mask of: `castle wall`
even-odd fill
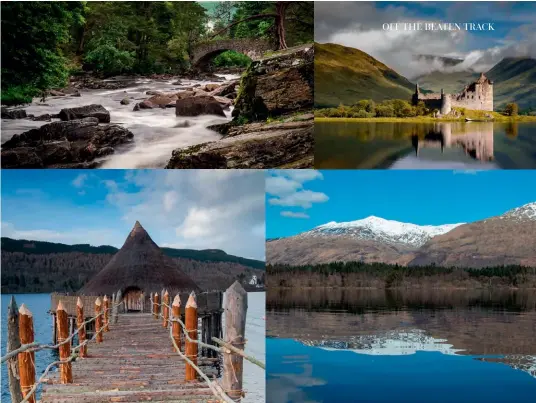
[[[425,103],[426,107],[430,109],[438,109],[443,116],[450,113],[453,107],[467,108],[472,110],[493,111],[493,83],[482,74],[480,78],[475,82],[465,87],[463,91],[457,94],[430,93],[426,94],[420,93],[418,85],[416,87],[416,91],[412,97],[412,101],[414,105],[421,101]]]
[[[468,87],[470,88],[463,91],[459,94],[451,97],[451,103],[453,107],[461,107],[474,110],[493,111],[493,86],[489,84],[486,83],[482,84],[474,84]],[[475,91],[471,91],[472,87]]]

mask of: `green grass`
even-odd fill
[[[351,105],[362,99],[371,99],[378,103],[390,99],[396,98],[409,100],[414,92],[414,84],[390,68],[364,52],[356,49],[335,44],[323,44],[315,43],[315,106],[320,107],[336,107],[340,104]]]
[[[314,122],[344,122],[346,121],[351,122],[409,122],[420,123],[418,122],[427,123],[439,122],[460,121],[465,121],[465,117],[455,118],[434,118],[430,116],[421,116],[419,117],[397,118],[394,117],[390,118],[344,118],[322,117],[315,117]],[[497,115],[499,116],[489,121],[500,122],[536,122],[536,116],[530,116],[520,115],[516,117],[512,117],[501,115],[495,112],[493,116]]]

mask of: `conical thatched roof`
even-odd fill
[[[178,266],[173,260],[162,252],[139,222],[137,221],[122,247],[113,257],[107,265],[80,290],[78,294],[95,295],[111,294],[121,289],[124,295],[126,288],[136,287],[148,294],[165,288],[171,293],[199,291],[200,289]]]

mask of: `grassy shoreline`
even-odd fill
[[[316,117],[315,115],[314,122],[357,122],[370,123],[374,122],[383,123],[397,123],[401,122],[412,123],[423,123],[458,122],[465,122],[465,117],[455,118],[435,118],[426,116],[422,117],[394,118],[381,117],[379,118],[356,118],[322,117]],[[528,116],[508,117],[504,116],[504,117],[485,121],[488,122],[510,123],[529,122],[536,122],[536,116]]]

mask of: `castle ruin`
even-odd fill
[[[417,105],[421,101],[425,102],[426,107],[432,110],[437,109],[441,115],[446,115],[450,113],[453,107],[460,107],[474,110],[493,111],[493,82],[486,77],[482,72],[480,76],[475,82],[468,85],[458,94],[445,94],[442,88],[440,93],[421,93],[418,83],[412,99],[413,105]]]

